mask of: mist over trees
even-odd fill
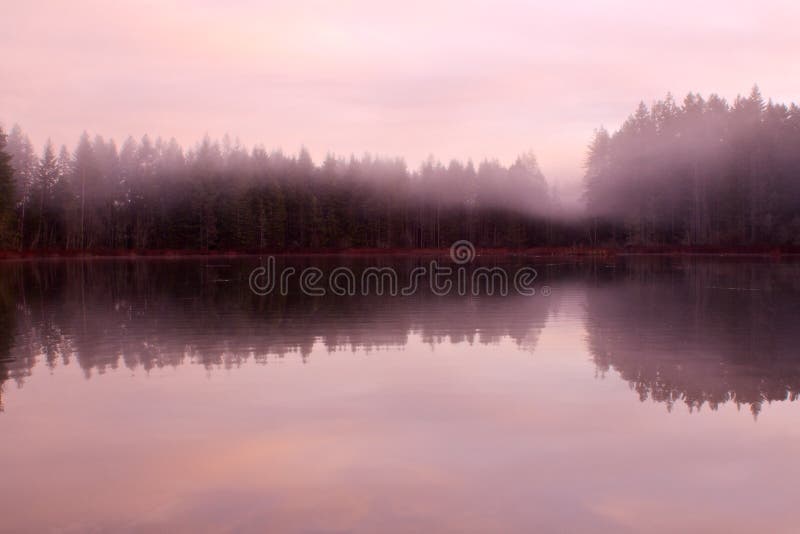
[[[695,94],[688,94],[679,106],[670,95],[648,108],[642,103],[617,132],[611,134],[603,129],[597,131],[589,150],[585,179],[587,214],[590,218],[588,232],[591,243],[713,245],[800,244],[800,108],[765,101],[755,86],[748,97],[738,97],[732,106],[715,94],[705,98]]]
[[[174,249],[215,250],[292,250],[362,248],[439,248],[463,238],[483,247],[527,247],[547,245],[625,246],[629,245],[710,246],[800,245],[800,107],[767,102],[755,87],[748,97],[737,97],[732,106],[717,96],[687,95],[679,105],[670,95],[648,107],[643,103],[613,134],[600,128],[589,147],[584,178],[585,213],[567,218],[531,152],[521,155],[509,167],[491,159],[477,164],[453,161],[445,165],[429,157],[417,170],[409,170],[403,160],[368,156],[343,158],[330,155],[316,164],[304,148],[294,156],[258,147],[249,150],[226,136],[220,143],[207,137],[187,151],[174,140],[128,138],[121,144],[84,133],[73,150],[55,148],[49,141],[38,151],[18,125],[0,137],[0,248],[25,250]]]
[[[12,127],[5,150],[13,167],[13,177],[5,181],[14,188],[4,212],[12,224],[3,233],[6,241],[23,250],[162,249],[227,250],[231,249],[402,248],[446,247],[456,239],[470,239],[483,246],[521,247],[551,239],[555,228],[548,221],[555,211],[548,185],[532,153],[523,154],[508,168],[493,160],[478,165],[453,161],[446,166],[431,158],[411,172],[401,159],[328,157],[316,165],[305,148],[293,156],[257,147],[249,151],[227,137],[220,143],[207,138],[187,152],[175,141],[127,138],[120,148],[111,140],[83,134],[72,152],[63,147],[58,152],[49,141],[39,154],[19,126]]]

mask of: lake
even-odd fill
[[[522,266],[536,269],[535,294],[436,294],[424,288],[408,296],[371,294],[308,296],[291,284],[285,293],[255,294],[250,275],[265,259],[215,257],[204,259],[37,260],[0,262],[0,532],[531,532],[544,530],[604,532],[798,531],[797,486],[800,468],[800,262],[763,259],[632,257],[603,260],[480,258],[478,262],[510,272]],[[394,268],[404,277],[427,258],[318,256],[277,259],[279,268],[317,266],[326,273],[343,264],[358,274],[371,265]]]

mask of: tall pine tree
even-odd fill
[[[6,151],[7,138],[5,133],[0,126],[0,248],[7,248],[13,243],[14,239],[13,223],[14,217],[14,171],[11,165],[11,157]]]

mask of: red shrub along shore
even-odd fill
[[[449,255],[449,248],[406,249],[402,248],[350,248],[346,249],[249,249],[233,250],[157,249],[139,250],[117,249],[65,250],[28,250],[24,251],[0,250],[0,259],[57,258],[105,258],[171,257],[234,256],[257,255],[339,255],[438,256]],[[745,255],[777,257],[800,254],[800,246],[738,246],[734,247],[712,246],[655,246],[640,245],[621,247],[580,247],[480,248],[476,249],[478,256],[522,256],[601,257],[610,257],[622,255]]]

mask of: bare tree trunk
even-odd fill
[[[45,194],[45,188],[43,183],[40,199],[39,225],[34,243],[37,245],[42,238],[44,225],[44,215],[43,211]]]
[[[25,238],[25,217],[26,205],[25,194],[23,197],[20,224],[20,250],[24,250]]]
[[[81,250],[85,250],[85,170],[83,170],[81,174],[81,219],[80,242]]]

